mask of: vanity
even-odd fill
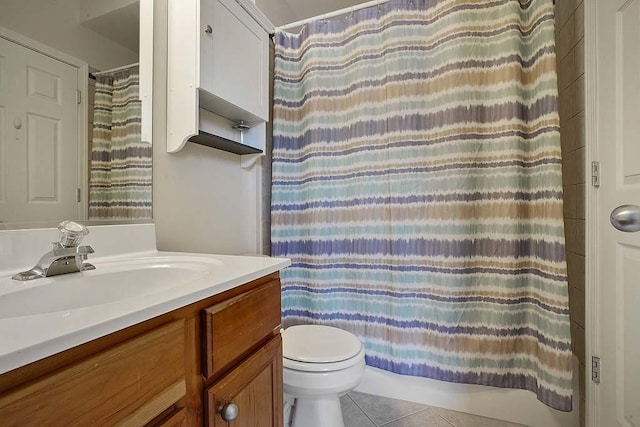
[[[41,216],[28,217],[22,212],[14,218],[2,214],[0,232],[0,425],[5,426],[43,425],[212,426],[282,426],[282,350],[280,334],[280,270],[290,264],[290,260],[253,256],[207,255],[157,251],[154,224],[120,224],[91,227],[85,242],[95,249],[88,260],[96,269],[20,282],[10,277],[31,267],[58,236],[54,228],[10,230],[12,226],[44,224],[69,218],[85,222],[89,218],[87,208],[93,120],[91,71],[111,69],[122,64],[140,62],[140,97],[143,113],[141,139],[149,143],[154,133],[150,114],[153,96],[162,93],[159,111],[167,112],[166,144],[158,144],[153,151],[176,153],[192,137],[209,133],[218,138],[212,146],[236,153],[244,174],[259,175],[254,166],[264,148],[268,106],[268,38],[264,23],[260,26],[248,12],[259,15],[251,2],[225,0],[205,1],[118,2],[118,11],[103,10],[104,2],[88,1],[80,11],[61,9],[43,0],[36,18],[46,19],[46,26],[30,16],[30,10],[17,11],[12,18],[5,9],[1,24],[10,28],[0,30],[3,39],[64,60],[77,80],[65,94],[76,128],[73,144],[79,152],[61,157],[82,160],[59,168],[39,168],[70,171],[75,181],[61,186],[71,210],[62,214],[50,213],[56,194],[52,178],[38,180],[48,192],[25,210],[31,215],[37,205],[45,208]],[[139,8],[140,46],[124,50],[112,44],[119,32],[98,37],[120,55],[107,61],[106,46],[95,44],[84,53],[73,40],[94,37],[98,28],[120,28],[100,23],[106,18],[119,22]],[[246,217],[260,227],[260,208],[237,203],[232,221],[217,221],[230,231],[220,240],[241,239],[236,231],[247,229]],[[160,180],[153,190],[175,205],[194,180],[174,191],[173,180]],[[52,25],[55,17],[68,44],[39,31]],[[159,196],[153,203],[154,215],[172,216]],[[156,161],[166,175],[183,157]],[[251,252],[259,252],[259,243],[244,238],[242,247]],[[25,138],[21,124],[11,116],[15,128],[12,139]],[[66,15],[83,17],[78,26],[66,25]],[[215,63],[203,60],[214,53],[229,59]],[[236,55],[239,41],[247,46],[248,55]],[[159,221],[161,234],[178,227]],[[238,69],[249,74],[237,82]],[[191,203],[200,217],[203,210]],[[199,180],[211,181],[203,173]],[[217,201],[224,197],[208,194]],[[243,252],[231,246],[229,252]]]
[[[278,271],[290,264],[286,259],[159,252],[148,248],[153,242],[153,224],[92,227],[88,237],[98,256],[90,259],[96,270],[12,283],[3,269],[0,284],[0,322],[0,419],[5,426],[19,425],[244,426],[281,426],[283,421],[282,356],[280,332],[280,284]],[[49,241],[54,229],[3,231],[2,242],[12,241],[23,232],[37,235],[31,241]],[[118,237],[138,233],[133,253],[116,253]],[[74,298],[72,294],[83,294],[82,286],[95,287],[82,298]],[[19,304],[21,298],[40,298],[32,304]],[[157,281],[157,287],[140,282],[145,278]],[[114,284],[113,291],[108,284],[122,282],[127,287]],[[56,299],[55,292],[66,294]]]

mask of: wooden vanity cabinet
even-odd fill
[[[281,337],[277,336],[266,345],[240,364],[232,371],[206,390],[207,425],[212,427],[235,426],[233,427],[281,426],[283,422],[282,357],[282,346]],[[225,405],[230,403],[237,405],[238,409],[237,417],[230,424],[224,420],[219,412]]]
[[[62,369],[36,379],[31,383],[14,391],[0,396],[0,424],[4,426],[85,425],[145,425],[186,394],[184,351],[184,322],[178,320],[154,329]]]
[[[282,357],[280,327],[280,283],[278,274],[274,273],[220,294],[0,375],[0,426],[108,425],[184,427],[205,425],[238,427],[243,426],[282,427]],[[231,423],[225,422],[218,412],[220,404],[234,402],[239,408],[238,417]]]
[[[277,279],[260,287],[203,310],[203,375],[209,385],[206,391],[207,426],[218,427],[227,425],[220,411],[227,404],[235,404],[238,409],[238,416],[229,424],[235,427],[268,426],[280,426],[283,420],[282,411],[283,402],[282,381],[282,345],[279,333],[281,318],[280,312],[281,302],[280,284]]]

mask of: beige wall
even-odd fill
[[[258,7],[269,19],[275,26],[278,26],[297,21],[301,18],[295,15],[286,1],[278,0],[255,0],[255,3]]]
[[[585,228],[585,197],[586,175],[585,160],[584,43],[584,6],[582,0],[558,0],[556,7],[556,50],[558,65],[558,86],[559,92],[563,170],[564,210],[570,304],[571,330],[573,351],[580,361],[580,423],[584,426],[585,386]]]
[[[138,54],[122,46],[79,24],[80,0],[0,0],[0,26],[7,28],[86,62],[100,70],[104,70],[138,61]]]
[[[257,165],[248,170],[241,168],[239,155],[188,142],[182,150],[174,154],[166,154],[166,145],[158,143],[158,139],[154,137],[154,219],[157,229],[157,246],[161,250],[230,254],[261,253],[260,231],[258,227],[260,220],[260,192],[259,179],[261,168]]]
[[[166,0],[155,0],[154,76],[153,179],[153,215],[156,226],[157,246],[159,250],[228,254],[261,253],[261,191],[262,167],[260,163],[249,169],[243,169],[240,165],[240,156],[189,142],[178,153],[170,154],[166,151],[166,96],[166,74],[167,70],[166,57]]]

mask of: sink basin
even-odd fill
[[[131,298],[137,298],[158,293],[173,288],[183,286],[206,277],[222,267],[222,262],[214,259],[186,256],[184,257],[155,257],[113,261],[95,262],[96,270],[38,279],[28,282],[19,282],[7,277],[0,279],[0,318],[10,318],[63,311],[111,303]]]

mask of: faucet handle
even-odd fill
[[[89,232],[88,228],[85,226],[72,221],[66,221],[60,222],[58,229],[60,232],[60,245],[65,248],[76,247],[79,245],[82,240]]]

